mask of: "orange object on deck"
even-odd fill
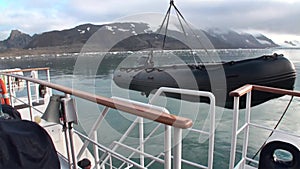
[[[1,103],[4,104],[10,105],[10,101],[9,96],[7,92],[6,86],[3,80],[1,79],[0,78],[1,93],[2,94]]]

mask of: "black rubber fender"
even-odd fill
[[[299,162],[300,157],[300,153],[299,149],[295,146],[289,143],[280,141],[274,141],[267,143],[262,149],[262,150],[260,154],[259,165],[258,169],[300,169],[300,160]],[[277,150],[280,149],[290,152],[292,156],[292,160],[287,162],[277,161],[275,160],[274,155],[275,150]]]

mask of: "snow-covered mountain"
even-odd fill
[[[297,40],[285,40],[284,42],[280,44],[281,47],[292,48],[300,48],[300,42]]]
[[[151,47],[156,48],[160,47],[164,38],[163,34],[157,34],[157,30],[153,30],[153,27],[145,23],[126,22],[128,23],[115,23],[99,25],[87,24],[80,25],[73,28],[59,31],[53,31],[37,34],[29,38],[30,40],[26,41],[22,41],[22,45],[14,45],[10,43],[10,46],[5,45],[8,43],[2,43],[5,41],[0,41],[0,49],[4,50],[12,47],[17,48],[31,49],[38,48],[58,46],[76,46],[76,48],[81,48],[96,31],[101,31],[102,35],[100,44],[105,47],[106,44],[113,42],[119,42],[114,46],[116,50],[142,50]],[[238,48],[265,48],[275,47],[279,46],[272,41],[272,40],[261,34],[253,35],[249,33],[238,32],[233,30],[211,29],[206,30],[194,30],[194,32],[201,32],[201,35],[204,35],[216,49],[223,48],[229,49]],[[178,29],[168,30],[168,35],[175,35],[180,38],[167,37],[166,42],[165,49],[186,49],[187,47],[184,42],[179,39],[185,39],[183,32]],[[118,39],[120,36],[129,37],[121,41]],[[190,34],[186,36],[198,37],[198,34]],[[299,45],[299,42],[289,42],[290,46],[295,43]],[[196,48],[203,48],[200,46],[196,46]],[[17,44],[21,42],[13,41]],[[7,38],[11,40],[11,37]]]
[[[214,44],[216,48],[263,48],[278,47],[278,45],[264,35],[262,34],[252,34],[244,32],[240,32],[232,30],[216,28],[212,28],[214,29],[208,29],[207,32],[209,36],[212,36],[211,41],[216,44]]]

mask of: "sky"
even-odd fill
[[[50,0],[0,0],[0,41],[8,37],[11,30],[16,29],[31,35],[53,30],[60,30],[72,28],[78,25],[87,23],[100,24],[111,22],[119,18],[140,13],[147,13],[151,12],[165,14],[169,5],[169,0]],[[298,40],[300,43],[300,0],[174,0],[175,4],[187,21],[191,23],[196,27],[201,29],[212,28],[231,29],[248,32],[263,33],[279,44],[284,40]]]

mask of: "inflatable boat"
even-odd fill
[[[217,105],[228,108],[232,108],[233,102],[233,98],[229,97],[228,92],[247,84],[261,85],[286,89],[293,89],[296,77],[296,72],[293,64],[281,54],[274,53],[273,55],[265,55],[257,58],[238,61],[233,61],[221,63],[209,64],[201,64],[197,65],[193,64],[187,65],[173,65],[157,67],[147,67],[121,68],[115,71],[113,79],[116,85],[122,88],[139,91],[147,96],[155,90],[161,87],[168,87],[189,89],[206,91],[210,91],[215,94]],[[256,91],[252,95],[252,106],[260,104],[274,98],[280,97],[282,95],[264,93]],[[187,96],[166,93],[167,96],[174,98],[195,101],[200,101],[207,102],[207,100],[200,98],[194,98]],[[241,107],[246,107],[241,99]]]

